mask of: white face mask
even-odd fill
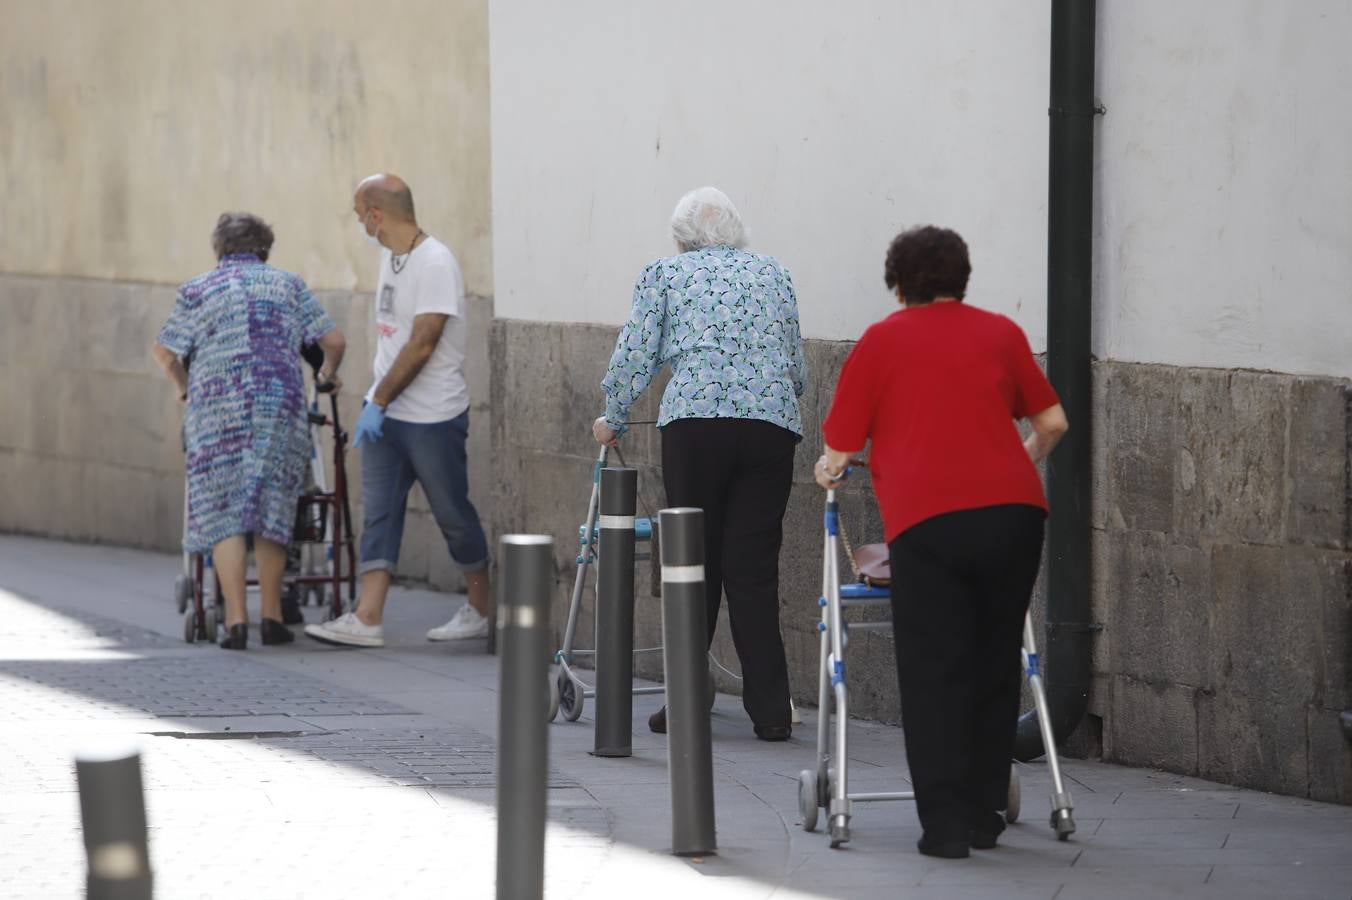
[[[364,239],[373,245],[378,247],[382,246],[379,241],[378,238],[367,231],[365,217],[357,223],[360,231]]]

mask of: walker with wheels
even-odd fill
[[[580,550],[576,559],[577,568],[562,645],[553,658],[557,668],[550,678],[549,720],[554,721],[561,710],[567,722],[577,721],[582,715],[586,698],[595,696],[595,687],[580,676],[574,664],[579,658],[594,658],[596,651],[575,648],[576,633],[587,582],[587,574],[598,560],[600,528],[598,521],[601,473],[608,463],[610,448],[602,444],[592,470],[592,484],[587,512],[578,534]],[[635,517],[635,561],[650,560],[655,552],[652,516]],[[634,695],[659,694],[666,690],[662,685],[633,688]],[[635,648],[635,655],[662,651],[661,646],[653,648]],[[620,464],[625,465],[623,455],[616,449]]]
[[[595,687],[582,678],[574,663],[579,659],[593,659],[596,650],[576,648],[576,634],[583,599],[587,589],[587,574],[598,560],[600,527],[598,523],[601,472],[607,465],[611,448],[602,445],[592,468],[592,486],[586,515],[578,530],[579,552],[576,558],[577,569],[571,596],[562,645],[554,655],[555,668],[550,677],[549,721],[555,721],[560,711],[568,722],[577,721],[582,715],[586,699],[595,697]],[[655,561],[659,563],[655,521],[644,503],[646,516],[635,517],[636,561]],[[708,657],[710,666],[736,682],[742,677],[723,666],[710,651]],[[633,687],[634,695],[663,694],[665,686]],[[634,649],[635,654],[662,653],[663,646]],[[711,676],[709,683],[709,706],[713,705],[716,695],[716,682]],[[801,721],[797,709],[791,705],[791,721],[796,724]],[[626,465],[622,452],[614,448],[620,465]],[[654,565],[653,580],[661,581]],[[630,425],[656,424],[645,422]]]
[[[848,780],[848,633],[852,630],[879,630],[891,628],[891,621],[846,622],[843,615],[846,609],[887,606],[890,602],[890,589],[862,583],[841,584],[838,563],[839,542],[842,534],[835,489],[828,490],[825,504],[820,633],[819,698],[815,769],[803,769],[799,776],[799,807],[804,831],[815,831],[820,811],[825,809],[831,848],[837,848],[849,841],[854,802],[914,800],[914,792],[850,792]],[[1033,694],[1053,784],[1050,824],[1059,840],[1067,840],[1076,829],[1070,793],[1065,790],[1051,729],[1031,621],[1026,615],[1024,626],[1023,666]],[[1011,824],[1017,821],[1021,810],[1021,791],[1017,771],[1012,765],[1005,819]]]
[[[344,612],[343,587],[347,586],[348,604],[356,602],[356,560],[353,525],[345,463],[348,434],[340,425],[337,398],[332,384],[313,384],[307,414],[311,437],[310,488],[299,497],[293,535],[294,546],[299,548],[299,572],[288,572],[284,579],[284,590],[298,595],[302,603],[328,604],[327,618],[336,618]],[[210,552],[183,555],[183,572],[176,577],[174,588],[175,601],[179,614],[183,616],[184,641],[214,641],[218,626],[224,622],[223,599],[212,565]],[[333,429],[333,486],[329,485],[323,459],[323,429]],[[327,415],[320,410],[320,394],[329,394],[330,410]],[[322,356],[316,362],[307,357],[317,375]],[[184,526],[186,532],[188,509],[185,491]],[[245,584],[256,587],[257,579],[249,579]]]

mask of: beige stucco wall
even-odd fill
[[[487,0],[300,0],[212,3],[171,0],[28,0],[5,3],[0,38],[0,179],[5,191],[5,215],[0,218],[0,272],[176,283],[214,264],[207,237],[219,211],[245,208],[266,217],[278,231],[273,262],[301,274],[315,288],[348,289],[373,287],[376,258],[357,233],[350,209],[351,188],[363,175],[382,170],[397,171],[412,184],[423,225],[455,249],[472,294],[491,295]]]
[[[181,405],[148,356],[148,347],[173,304],[173,286],[214,265],[208,233],[224,209],[249,209],[272,221],[278,235],[271,262],[302,274],[349,337],[343,409],[349,424],[371,379],[370,305],[379,256],[358,234],[350,208],[352,187],[362,176],[381,169],[401,173],[411,183],[423,226],[450,244],[462,264],[469,293],[472,497],[490,520],[487,332],[492,310],[490,226],[487,0],[390,0],[382,5],[345,0],[238,0],[232,4],[154,0],[0,0],[0,184],[5,198],[0,223],[0,529],[166,549],[179,546],[183,499]],[[414,493],[400,573],[450,587],[457,582],[444,546],[420,496]],[[360,450],[348,455],[355,511],[360,516]]]

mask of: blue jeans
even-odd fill
[[[466,449],[468,410],[453,419],[435,423],[412,423],[385,418],[382,439],[362,445],[362,467],[363,531],[360,542],[360,572],[379,570],[393,571],[400,553],[408,494],[415,481],[420,484],[454,561],[464,572],[481,571],[489,565],[489,554],[486,538],[477,513],[468,496]]]

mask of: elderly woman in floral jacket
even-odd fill
[[[743,670],[745,706],[760,740],[785,741],[791,734],[787,663],[779,627],[778,557],[782,541],[782,522],[790,491],[795,449],[803,436],[799,404],[806,378],[795,293],[788,271],[772,257],[744,249],[745,233],[739,214],[726,194],[707,186],[684,195],[672,215],[671,232],[680,253],[648,264],[637,279],[631,316],[621,332],[602,385],[606,398],[605,413],[592,426],[597,441],[612,445],[625,430],[631,406],[665,364],[673,370],[659,409],[663,472],[668,505],[700,507],[705,515],[705,570],[709,641],[713,639],[722,595],[726,591],[732,636]],[[666,732],[665,707],[648,720],[653,732]]]

